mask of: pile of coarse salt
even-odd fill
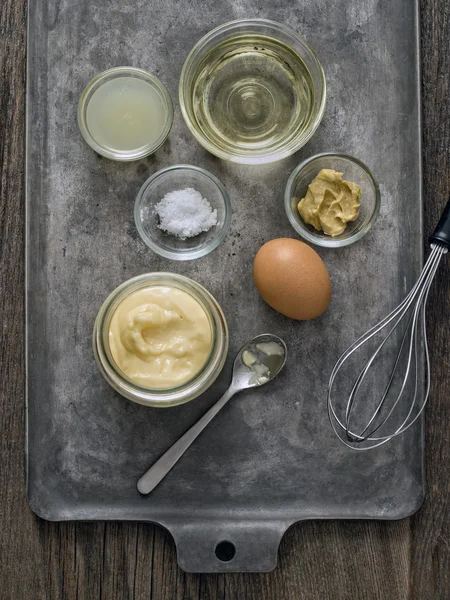
[[[177,190],[167,193],[156,205],[154,211],[159,217],[160,222],[158,227],[165,232],[176,236],[182,240],[196,236],[202,232],[206,232],[212,227],[217,225],[217,210],[213,210],[209,202],[196,190],[192,188],[186,188],[181,190]]]

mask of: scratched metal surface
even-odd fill
[[[400,518],[415,511],[424,497],[422,425],[388,446],[371,453],[351,453],[334,438],[327,421],[325,395],[328,376],[337,356],[353,339],[397,303],[419,274],[422,261],[421,180],[416,4],[406,0],[302,0],[211,2],[188,0],[166,3],[140,0],[30,0],[27,167],[27,253],[28,495],[31,508],[43,518],[54,520],[120,519],[153,521],[167,527],[175,538],[180,566],[189,571],[265,571],[275,567],[278,544],[286,528],[298,520],[320,518]],[[222,162],[200,148],[182,122],[176,91],[182,64],[193,43],[213,27],[230,19],[263,16],[288,24],[305,36],[318,52],[328,80],[328,100],[325,118],[313,140],[293,157],[268,167],[245,167]],[[169,270],[194,278],[208,288],[222,304],[230,327],[230,355],[222,375],[207,394],[188,405],[161,411],[129,403],[110,389],[97,370],[90,347],[95,314],[108,293],[124,280],[146,271]],[[379,180],[382,196],[381,214],[373,231],[353,247],[319,252],[328,267],[333,282],[333,299],[325,316],[312,322],[296,323],[276,314],[259,298],[251,279],[252,258],[262,243],[277,236],[295,236],[281,207],[286,178],[299,161],[319,151],[347,151],[366,162]],[[232,228],[221,247],[205,258],[181,264],[156,257],[140,241],[133,222],[133,201],[143,181],[156,170],[177,163],[191,163],[210,169],[226,186],[233,202]],[[76,124],[76,104],[84,86],[98,72],[116,65],[136,65],[160,76],[175,101],[175,122],[170,138],[155,155],[134,164],[118,164],[96,156],[83,141]],[[247,339],[268,330],[285,338],[290,354],[285,372],[269,386],[236,398],[209,427],[152,495],[142,498],[134,487],[138,478],[221,394],[229,383],[233,355]],[[218,561],[213,548],[224,538],[236,546],[236,556],[229,562]]]

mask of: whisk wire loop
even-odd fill
[[[418,420],[424,409],[430,393],[430,363],[426,323],[426,308],[430,287],[442,257],[448,250],[445,244],[437,242],[431,244],[431,252],[417,281],[403,301],[384,318],[356,340],[339,358],[330,376],[327,401],[329,418],[334,431],[341,441],[350,448],[362,451],[378,447],[406,431]],[[354,431],[356,425],[351,425],[355,417],[357,401],[368,373],[386,345],[405,317],[407,317],[406,327],[383,393],[367,422],[358,433]],[[333,388],[337,376],[346,361],[379,333],[388,326],[388,331],[354,381],[345,407],[344,416],[339,416],[342,412],[335,403]],[[380,431],[390,423],[405,397],[409,380],[412,374],[414,378],[412,396],[406,415],[400,418],[400,424],[396,424],[390,432]],[[401,360],[406,348],[406,365],[397,396],[390,406],[386,403],[394,384]],[[418,402],[419,392],[420,352],[422,340],[425,358],[426,383],[421,402]],[[383,416],[383,410],[387,407],[387,413]]]

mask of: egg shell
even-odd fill
[[[270,241],[263,245],[255,256],[253,270],[255,284],[262,297],[273,309],[286,316],[296,320],[309,320],[320,316],[327,308],[331,299],[331,282],[326,266],[318,254],[309,246],[301,241],[289,238],[279,238]]]

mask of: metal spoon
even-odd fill
[[[225,394],[190,429],[157,460],[137,482],[137,488],[140,493],[145,495],[150,493],[161,481],[178,461],[202,431],[235,394],[243,390],[263,385],[277,376],[286,362],[287,350],[285,343],[277,336],[270,334],[264,334],[255,337],[244,346],[238,353],[234,362],[232,382]],[[279,348],[279,354],[267,355],[267,344],[276,343]],[[256,362],[248,367],[243,361],[244,352],[250,353],[245,355],[245,360],[247,364],[255,358]],[[263,345],[261,350],[257,347]]]

